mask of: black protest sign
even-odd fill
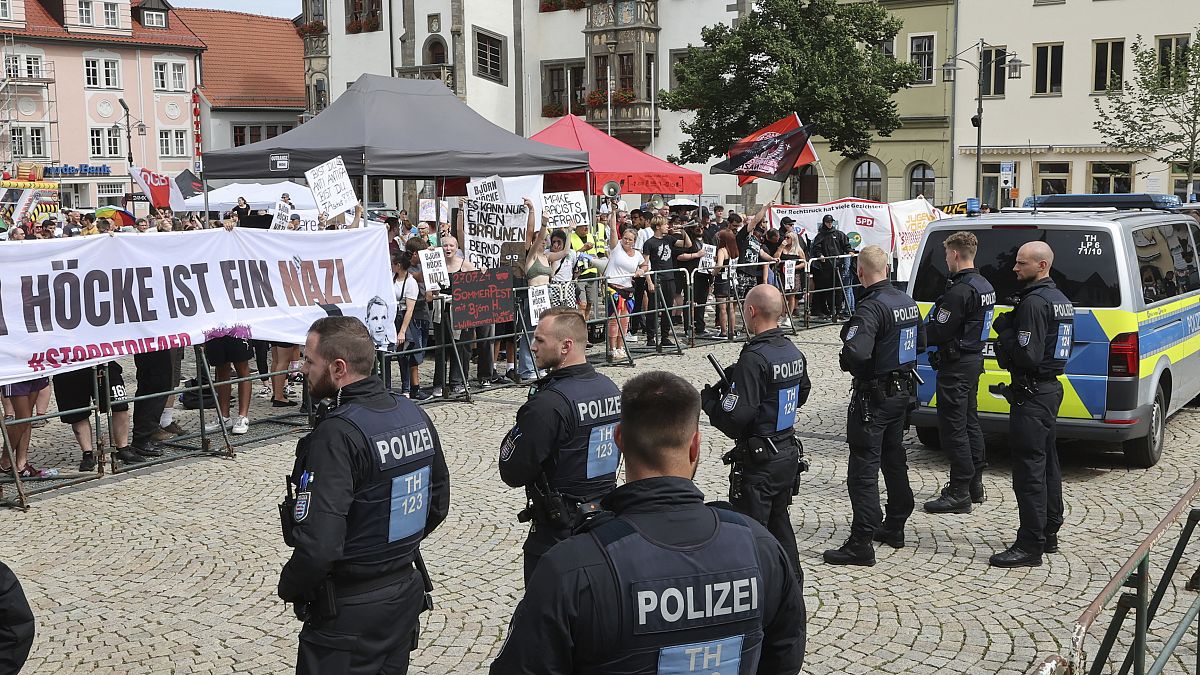
[[[454,330],[513,321],[515,317],[513,290],[513,277],[510,269],[491,269],[484,271],[461,272],[452,274],[453,296],[451,306],[453,317],[453,326]]]

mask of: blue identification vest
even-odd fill
[[[355,426],[365,437],[373,469],[365,482],[356,489],[347,517],[343,561],[353,563],[376,563],[397,560],[412,560],[423,538],[431,495],[431,471],[435,453],[434,439],[430,426],[415,404],[396,395],[394,405],[390,410],[377,411],[353,403],[342,405],[330,412],[329,417],[340,417]]]
[[[876,335],[876,342],[873,354],[873,372],[877,377],[896,371],[913,369],[917,357],[918,325],[920,318],[920,311],[915,301],[903,292],[889,286],[870,295],[868,299],[881,305],[881,322]]]
[[[996,300],[996,294],[994,288],[986,279],[976,272],[967,273],[959,282],[967,284],[973,289],[978,306],[964,320],[959,341],[960,350],[968,352],[978,352],[982,350],[990,334]]]
[[[765,341],[751,345],[747,349],[761,355],[767,363],[764,392],[752,428],[755,436],[774,437],[781,432],[790,431],[798,421],[799,405],[798,397],[801,378],[806,370],[806,359],[791,341],[785,339],[779,344]]]
[[[701,675],[750,675],[757,672],[763,636],[763,609],[766,591],[757,556],[756,540],[744,517],[726,509],[711,508],[719,522],[711,539],[691,549],[667,548],[648,540],[627,520],[617,518],[591,530],[615,574],[618,590],[616,602],[620,628],[620,640],[605,652],[610,655],[604,662],[579,669],[586,675],[616,674]]]
[[[1049,285],[1037,288],[1030,292],[1027,296],[1039,296],[1049,304],[1050,319],[1044,341],[1044,349],[1043,360],[1034,373],[1038,378],[1055,377],[1063,373],[1072,351],[1073,337],[1074,309],[1071,301],[1055,286]]]
[[[614,431],[621,412],[621,391],[610,379],[598,374],[593,374],[587,377],[565,377],[552,380],[536,395],[558,395],[566,401],[574,419],[574,433],[564,445],[558,448],[555,470],[546,477],[553,490],[582,501],[587,501],[605,495],[614,489],[620,457],[614,438]]]

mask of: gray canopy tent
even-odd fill
[[[350,176],[401,179],[453,178],[490,175],[513,176],[587,170],[588,153],[573,151],[522,138],[491,123],[454,95],[441,81],[409,79],[363,74],[346,92],[313,119],[277,137],[244,146],[204,154],[204,178],[230,179],[303,177],[304,172],[340,155]]]

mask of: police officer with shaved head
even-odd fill
[[[778,324],[784,310],[783,295],[773,285],[761,284],[753,288],[745,297],[745,324],[753,337],[743,347],[737,362],[724,370],[721,382],[714,386],[706,386],[702,394],[702,406],[712,425],[735,441],[735,447],[722,458],[731,467],[729,499],[735,509],[759,522],[778,538],[799,571],[797,544],[788,509],[799,488],[799,474],[807,468],[802,447],[794,432],[800,409],[806,402],[811,388],[804,356]]]
[[[1050,277],[1054,251],[1043,240],[1025,243],[1018,251],[1014,267],[1017,280],[1025,285],[1012,300],[1015,309],[996,318],[997,345],[996,354],[999,365],[1010,372],[1011,385],[999,388],[1010,404],[1009,433],[1013,455],[1013,486],[1018,506],[1020,524],[1014,545],[990,557],[989,565],[1005,568],[1041,565],[1043,553],[1058,553],[1058,532],[1063,522],[1062,483],[1056,444],[1056,420],[1064,391],[1057,377],[1063,374],[1073,346],[1074,307]]]
[[[593,674],[717,673],[789,675],[799,672],[804,657],[806,613],[793,563],[776,538],[758,523],[719,504],[706,505],[692,479],[700,461],[699,396],[690,383],[673,374],[654,370],[631,379],[622,390],[620,422],[613,436],[625,459],[627,482],[601,500],[606,511],[542,557],[513,616],[507,639],[490,673]]]
[[[846,425],[846,437],[850,452],[847,473],[847,485],[853,513],[850,535],[841,547],[824,551],[823,558],[827,564],[873,566],[875,562],[874,539],[896,548],[904,547],[904,526],[915,505],[908,477],[906,453],[902,443],[908,411],[916,396],[915,367],[918,352],[925,350],[925,332],[917,304],[907,295],[894,287],[888,278],[889,255],[878,246],[865,246],[858,256],[858,275],[864,287],[854,314],[841,330],[840,368],[852,375],[853,381]],[[878,479],[882,468],[888,496],[885,513],[880,509]]]
[[[299,442],[293,472],[287,479],[288,495],[280,508],[285,542],[295,550],[279,576],[278,595],[295,606],[297,616],[303,621],[296,673],[407,673],[410,651],[415,647],[420,613],[431,606],[432,585],[420,557],[419,543],[445,519],[449,503],[449,476],[437,433],[427,415],[411,401],[387,391],[380,379],[372,374],[376,347],[365,325],[355,317],[329,316],[312,323],[305,345],[302,369],[314,399],[332,399],[332,406],[320,415],[312,432]]]
[[[550,372],[532,387],[528,401],[518,410],[516,423],[502,442],[499,455],[499,474],[506,485],[525,488],[527,506],[518,516],[519,522],[532,522],[524,546],[524,579],[528,581],[541,556],[562,539],[591,512],[599,509],[599,500],[615,488],[620,455],[612,437],[620,411],[620,388],[586,361],[587,327],[582,313],[570,307],[554,307],[541,313],[531,347],[538,368]]]

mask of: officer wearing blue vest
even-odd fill
[[[1006,550],[990,557],[990,565],[1004,568],[1041,565],[1043,553],[1058,553],[1058,533],[1063,521],[1062,483],[1056,444],[1056,420],[1063,395],[1062,385],[1057,378],[1063,374],[1073,346],[1074,307],[1049,277],[1054,257],[1051,248],[1043,240],[1025,243],[1019,250],[1014,267],[1017,279],[1025,285],[1014,300],[1014,311],[998,316],[994,323],[998,338],[996,352],[999,365],[1010,372],[1011,385],[997,387],[1010,404],[1009,435],[1013,456],[1013,485],[1018,505],[1020,524],[1015,543]]]
[[[925,349],[925,332],[916,303],[888,280],[889,255],[876,245],[865,247],[858,256],[858,275],[863,285],[863,295],[841,333],[843,345],[840,355],[841,369],[853,375],[853,387],[847,414],[846,436],[850,451],[846,482],[854,515],[850,535],[841,547],[824,551],[823,558],[828,564],[873,566],[876,562],[872,539],[899,549],[904,546],[904,526],[915,505],[909,481],[905,449],[902,444],[908,410],[916,397],[915,369],[917,353]],[[881,467],[888,495],[886,514],[880,509],[878,479]]]
[[[601,500],[606,510],[544,556],[527,584],[526,594],[514,613],[507,640],[489,671],[495,675],[519,673],[644,675],[672,673],[792,675],[800,670],[804,657],[806,613],[799,583],[790,560],[774,536],[760,524],[719,504],[707,505],[692,479],[700,461],[699,398],[693,386],[675,374],[656,371],[634,377],[624,387],[615,439],[625,458],[627,482]]]
[[[972,233],[963,231],[952,234],[944,241],[945,259],[950,276],[945,292],[934,305],[926,319],[927,342],[934,348],[929,355],[930,365],[937,371],[936,390],[938,427],[941,446],[950,458],[950,480],[937,499],[924,503],[924,510],[931,513],[970,513],[973,503],[983,503],[985,496],[982,474],[987,462],[984,439],[979,423],[977,404],[979,378],[983,371],[983,350],[990,333],[996,298],[994,287],[975,269],[974,260],[978,247],[977,237]]]
[[[526,488],[527,506],[517,517],[520,522],[533,522],[524,545],[524,579],[528,581],[541,556],[558,542],[566,538],[587,513],[597,510],[600,499],[615,488],[620,455],[612,437],[620,412],[620,388],[586,362],[587,327],[582,314],[571,307],[552,307],[541,314],[533,339],[532,350],[538,368],[550,371],[531,390],[530,397],[517,413],[516,423],[503,440],[499,455],[499,474],[508,486]]]
[[[409,652],[415,647],[420,613],[431,606],[432,587],[420,557],[419,543],[445,519],[449,504],[449,476],[437,433],[427,415],[411,401],[388,392],[380,379],[372,374],[376,347],[364,323],[355,317],[329,316],[312,323],[305,345],[302,369],[315,400],[330,398],[334,404],[318,419],[313,431],[298,443],[294,470],[287,480],[288,494],[280,508],[285,542],[295,550],[279,576],[278,595],[295,606],[297,615],[303,622],[296,673],[407,673]]]
[[[735,447],[723,459],[731,465],[729,500],[737,511],[758,521],[777,537],[797,569],[799,562],[795,533],[790,521],[788,508],[798,491],[800,473],[808,468],[802,447],[794,432],[800,409],[806,402],[811,388],[804,356],[777,323],[784,310],[783,294],[773,285],[759,284],[746,295],[744,306],[746,328],[754,336],[743,347],[737,363],[725,369],[721,384],[705,387],[702,394],[702,406],[712,425],[735,441]]]

